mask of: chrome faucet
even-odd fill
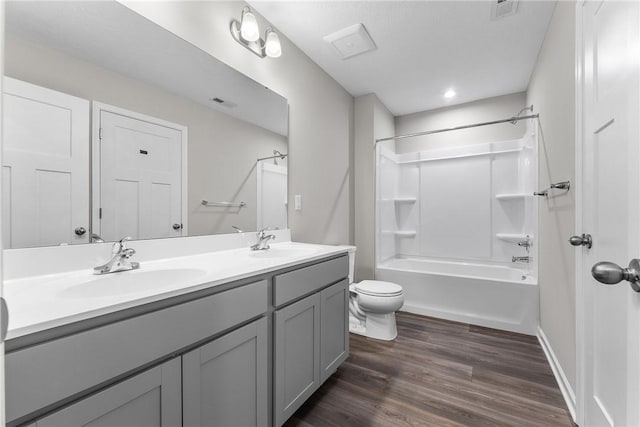
[[[95,233],[91,233],[91,243],[102,243],[106,242],[101,238],[101,236]]]
[[[268,242],[271,240],[276,238],[276,236],[272,234],[266,234],[267,228],[263,228],[257,232],[257,242],[249,248],[254,251],[262,250],[266,250],[270,249]]]
[[[528,234],[525,239],[526,240],[519,241],[517,244],[518,246],[526,248],[525,249],[527,254],[529,254],[530,250],[530,249],[532,246],[532,241]]]
[[[533,259],[529,256],[524,256],[516,257],[518,256],[513,256],[512,259],[512,263],[530,263],[532,260]]]
[[[94,268],[94,274],[99,275],[137,269],[139,268],[139,263],[137,262],[130,261],[130,259],[136,252],[134,249],[126,247],[126,241],[131,240],[131,237],[125,237],[114,244],[112,248],[112,259],[105,264]]]

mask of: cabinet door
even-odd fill
[[[268,391],[267,318],[262,318],[217,339],[188,353],[183,356],[183,416],[184,426],[210,426],[233,427],[266,426],[268,422]]]
[[[320,293],[316,293],[300,301],[285,307],[275,312],[275,336],[274,353],[275,365],[274,369],[275,393],[275,424],[280,427],[320,385]]]
[[[321,345],[320,349],[321,355],[320,359],[321,367],[321,382],[323,382],[336,371],[337,367],[348,357],[349,345],[348,318],[348,281],[344,280],[321,291]]]
[[[89,426],[93,427],[106,426],[112,427],[119,426],[181,426],[181,366],[179,358],[175,358],[161,365],[141,373],[129,379],[117,384],[37,421],[37,427],[53,426],[58,427]]]

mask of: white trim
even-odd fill
[[[181,220],[182,224],[181,237],[188,237],[188,132],[188,128],[185,126],[147,115],[96,101],[92,101],[91,116],[92,127],[91,142],[91,165],[90,169],[91,185],[90,187],[91,209],[90,227],[91,233],[101,234],[99,217],[100,199],[100,179],[94,179],[94,169],[99,171],[100,165],[99,133],[101,125],[100,118],[103,111],[147,122],[179,131],[181,134],[181,192]]]
[[[574,143],[575,157],[575,195],[575,236],[583,233],[583,149],[582,145],[583,135],[583,50],[583,9],[585,2],[576,2],[575,13],[575,114],[575,139]],[[585,338],[584,322],[585,318],[585,296],[583,290],[583,260],[584,250],[575,250],[575,276],[576,316],[575,322],[576,330],[576,383],[577,399],[575,399],[576,407],[574,421],[581,426],[584,422],[585,398],[584,384],[585,372],[584,357],[586,349],[584,346]]]
[[[552,348],[545,335],[542,329],[539,326],[537,337],[548,361],[569,411],[575,424],[576,421],[576,397],[574,391],[566,377],[563,370],[554,353]]]
[[[0,425],[5,425],[5,395],[5,355],[4,343],[0,341]],[[4,76],[4,55],[5,51],[4,47],[5,21],[5,2],[0,2],[0,76]],[[2,104],[2,98],[0,98],[0,165],[2,164],[3,152],[2,147],[3,143],[2,138],[2,122],[4,111],[4,107]],[[4,257],[0,257],[0,297],[3,296],[3,278],[5,277],[4,268]],[[0,250],[2,250],[2,228],[0,225]],[[0,77],[0,94],[3,94],[3,82]],[[3,200],[0,196],[0,207],[2,207],[2,203],[8,203],[8,200]],[[2,173],[0,173],[0,190],[2,187]],[[0,209],[0,224],[2,223],[1,218],[2,209]],[[3,250],[4,254],[7,252]]]

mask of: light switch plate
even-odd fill
[[[302,200],[301,195],[295,195],[295,210],[297,211],[301,211],[302,209]]]

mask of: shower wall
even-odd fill
[[[525,256],[527,251],[517,244],[527,239],[534,241],[536,224],[533,195],[535,179],[535,150],[536,128],[531,126],[531,131],[522,139],[408,153],[396,154],[383,144],[378,145],[378,236],[377,261],[382,262],[393,257],[422,257],[452,260],[511,264],[512,256]]]

